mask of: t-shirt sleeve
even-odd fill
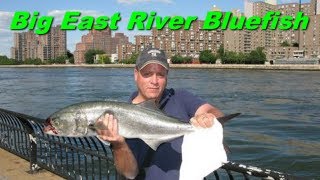
[[[179,95],[182,100],[189,117],[193,117],[200,106],[207,103],[207,102],[198,96],[188,91],[184,90],[177,90],[179,91]]]

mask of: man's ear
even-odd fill
[[[139,72],[138,71],[135,67],[134,72],[134,77],[135,81],[137,81],[137,77]]]

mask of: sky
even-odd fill
[[[162,17],[167,16],[182,16],[185,18],[188,16],[198,16],[198,19],[204,19],[207,12],[211,10],[214,5],[224,11],[230,11],[233,9],[240,9],[243,13],[244,5],[244,0],[207,0],[201,1],[179,0],[101,0],[39,0],[3,0],[0,5],[0,55],[5,55],[10,57],[10,49],[13,45],[13,32],[19,32],[10,30],[10,26],[13,16],[16,11],[26,11],[32,14],[35,10],[41,14],[38,16],[55,16],[54,24],[61,24],[61,21],[66,11],[77,11],[81,12],[83,16],[91,16],[95,17],[102,16],[111,16],[115,13],[119,12],[122,18],[118,23],[119,29],[112,32],[121,32],[128,36],[131,42],[134,42],[134,35],[151,34],[151,31],[143,30],[136,30],[128,31],[127,28],[128,21],[132,12],[137,11],[149,12],[153,11],[157,12],[157,15]],[[81,31],[77,30],[73,31],[67,30],[67,49],[74,52],[76,43],[81,42],[81,36],[88,33],[88,31]],[[298,0],[282,0],[282,2],[298,2]],[[307,0],[302,0],[302,2],[310,2]]]

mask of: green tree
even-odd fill
[[[183,64],[184,62],[184,60],[182,56],[178,55],[175,55],[171,57],[171,62],[174,64]]]
[[[106,64],[111,64],[111,58],[108,56],[103,56],[103,63]]]
[[[218,58],[222,59],[223,58],[225,53],[224,49],[224,45],[222,44],[221,44],[217,52],[217,58]]]
[[[261,47],[259,47],[255,50],[250,52],[250,54],[249,54],[247,59],[246,64],[264,64],[266,60],[266,56],[264,52],[263,53],[263,48]]]
[[[130,58],[122,60],[121,62],[125,64],[135,64],[137,59],[139,55],[138,53],[133,53],[130,57]]]
[[[9,58],[6,56],[0,56],[0,60],[7,60]]]
[[[223,58],[221,59],[223,64],[264,64],[264,63],[266,60],[266,56],[264,52],[262,47],[259,47],[255,50],[250,52],[249,54],[232,52],[232,51],[225,52],[225,54]]]
[[[0,56],[0,65],[16,65],[20,63],[14,59],[10,59],[6,56]]]
[[[29,58],[25,60],[24,63],[24,64],[28,64],[39,65],[43,64],[40,58],[33,59]]]
[[[93,64],[94,62],[94,56],[97,54],[105,54],[105,52],[101,50],[89,49],[91,50],[86,51],[85,56],[85,62],[88,64]]]
[[[178,55],[173,56],[171,58],[171,62],[174,64],[188,64],[192,63],[193,58],[191,57],[185,57]]]
[[[101,55],[99,58],[98,63],[101,64],[111,64],[111,60],[110,57],[104,54],[105,55]]]
[[[191,64],[193,59],[192,57],[184,57],[183,60],[185,64]]]
[[[227,51],[222,58],[222,60],[221,58],[223,64],[236,64],[240,63],[238,61],[238,56],[236,52],[231,51]]]
[[[65,63],[68,58],[66,55],[63,55],[58,57],[54,60],[56,64],[65,64]]]
[[[199,59],[200,63],[210,64],[214,64],[215,63],[217,58],[216,57],[210,50],[203,50],[205,51],[201,51],[200,54]]]
[[[137,59],[139,55],[138,53],[133,53],[130,58],[129,61],[130,59],[131,64],[135,64]]]
[[[71,53],[69,49],[67,52],[67,56],[69,61],[69,63],[74,64],[74,54]]]
[[[54,59],[51,59],[44,63],[49,64],[65,64],[67,59],[69,58],[65,55],[61,55],[63,56],[59,56]]]
[[[246,60],[248,57],[248,55],[244,53],[240,52],[242,53],[238,53],[237,56],[237,64],[245,64]]]

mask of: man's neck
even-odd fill
[[[156,104],[158,104],[160,100],[160,98],[156,99],[148,99],[143,97],[139,94],[132,100],[132,104],[137,104],[141,103],[145,101],[152,100],[154,100]]]

